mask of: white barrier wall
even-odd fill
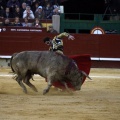
[[[0,67],[8,67],[10,63],[10,58],[0,58]]]
[[[52,18],[52,24],[54,29],[59,33],[60,31],[60,16],[58,15],[53,15]]]

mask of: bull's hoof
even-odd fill
[[[37,92],[39,91],[35,88],[33,88],[33,91]]]
[[[24,93],[27,94],[27,90],[23,90]]]
[[[43,95],[44,95],[48,92],[50,91],[48,89],[44,89],[43,91]]]
[[[37,88],[36,90],[33,91],[38,92]]]

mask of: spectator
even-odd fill
[[[34,19],[35,17],[32,10],[31,10],[30,6],[27,6],[25,11],[23,13],[23,18],[27,18],[26,17],[29,19]]]
[[[0,16],[2,16],[6,7],[6,0],[0,0]]]
[[[14,25],[12,26],[22,26],[21,21],[20,23],[19,17],[15,17]]]
[[[31,27],[32,26],[31,23],[27,22],[30,20],[26,18],[24,18],[24,22],[22,24],[23,27]]]
[[[34,27],[38,28],[42,28],[42,25],[39,19],[37,18],[36,18],[34,23],[33,24]]]
[[[20,0],[20,4],[22,5],[22,3],[26,3],[26,6],[30,6],[31,8],[32,0]]]
[[[15,11],[13,16],[16,17],[22,18],[22,14],[19,7],[17,7],[16,6]]]
[[[48,3],[51,3],[51,0],[41,0],[41,5],[45,7],[45,5],[46,7]]]
[[[53,15],[60,15],[60,11],[59,7],[55,5],[53,11]]]
[[[6,9],[2,16],[4,18],[13,18],[13,14],[11,14],[10,10],[7,6]]]
[[[36,10],[39,6],[40,2],[39,0],[32,0],[32,3],[31,8],[33,12],[34,14]]]
[[[35,18],[44,19],[45,14],[42,8],[42,6],[39,6],[36,11],[35,14]]]
[[[60,5],[61,1],[62,0],[51,0],[52,5],[56,5],[54,4],[59,5]]]
[[[4,10],[3,9],[5,10],[6,6],[6,2],[7,4],[6,0],[0,0],[0,10]]]
[[[24,1],[21,6],[21,11],[20,9],[21,12],[22,17],[23,15],[23,13],[26,9],[26,3]]]
[[[46,3],[48,4],[44,7],[45,17],[45,19],[52,19],[52,12],[53,8],[51,7],[50,3]]]
[[[18,0],[8,0],[7,4],[7,8],[8,6],[10,8],[10,12],[14,12],[16,7],[20,7],[20,4]]]
[[[12,24],[11,24],[9,19],[7,19],[9,18],[5,19],[4,23],[3,21],[3,26],[12,26]]]
[[[59,33],[52,27],[54,26],[50,25],[48,31],[46,32],[51,33]]]

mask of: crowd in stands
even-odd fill
[[[28,19],[34,19],[34,23],[32,25],[36,27],[42,27],[42,23],[41,25],[40,20],[45,19],[52,19],[52,16],[55,15],[60,15],[60,11],[59,7],[60,3],[61,0],[0,0],[0,18],[4,18],[5,20],[3,24],[5,26],[31,26],[28,21],[30,20]],[[11,24],[9,19],[12,18],[14,19],[14,24]],[[21,24],[20,19],[24,19],[24,23],[22,23]]]

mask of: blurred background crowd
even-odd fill
[[[55,14],[59,15],[60,13],[59,7],[60,3],[60,0],[0,0],[0,17],[3,18],[13,18],[17,17],[22,18],[35,19],[33,18],[46,19],[51,19],[53,14],[54,16]]]
[[[0,0],[0,18],[6,19],[5,20],[2,25],[7,26],[12,26],[10,25],[17,26],[29,26],[28,21],[29,19],[33,19],[35,20],[32,26],[41,27],[42,27],[42,24],[40,22],[41,19],[52,19],[52,16],[55,15],[60,15],[61,11],[60,13],[60,7],[59,7],[61,3],[61,0]],[[14,24],[10,24],[10,19],[13,18],[14,20]],[[20,19],[24,19],[24,24],[20,23]]]

